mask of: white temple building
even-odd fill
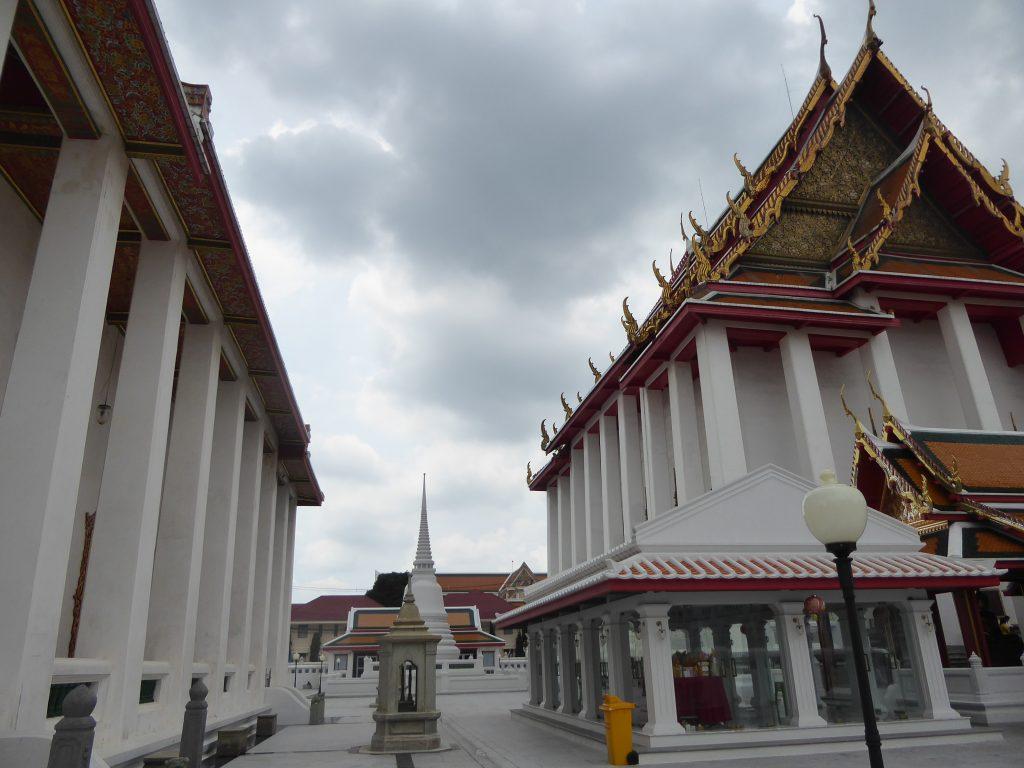
[[[242,238],[213,143],[210,88],[180,82],[152,3],[123,0],[0,0],[0,468],[0,765],[42,766],[63,698],[72,687],[87,683],[98,696],[95,755],[113,768],[139,766],[146,755],[178,743],[189,686],[200,677],[209,689],[208,729],[250,725],[258,714],[302,705],[288,692],[287,645],[297,507],[323,502],[308,454],[310,432],[302,417]]]

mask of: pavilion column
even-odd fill
[[[244,384],[240,381],[223,381],[218,388],[211,459],[200,588],[202,597],[198,610],[195,649],[195,660],[209,665],[210,673],[207,682],[211,715],[219,714],[219,706],[224,694],[223,687],[225,673],[229,608],[232,575],[245,398]]]
[[[0,417],[0,513],[5,535],[0,536],[0,647],[0,730],[43,731],[79,483],[89,420],[95,417],[90,406],[128,162],[119,136],[92,141],[63,140],[43,222]]]
[[[643,447],[640,432],[639,410],[636,396],[620,393],[617,399],[617,419],[621,477],[623,531],[624,541],[632,540],[634,527],[642,523],[645,517],[646,503],[644,498],[642,456]]]
[[[221,328],[213,323],[206,325],[186,324],[169,441],[154,560],[146,640],[146,659],[169,662],[170,674],[163,686],[161,697],[169,718],[178,719],[192,678],[201,567],[221,344]]]
[[[938,645],[938,640],[933,615],[931,600],[912,600],[898,604],[902,617],[908,625],[910,642],[915,663],[923,690],[924,710],[922,717],[929,719],[957,719],[961,715],[951,707]]]
[[[570,475],[560,475],[557,481],[558,491],[558,524],[559,558],[560,571],[565,571],[573,566],[573,546],[572,541],[573,537],[571,505],[571,484]]]
[[[671,419],[671,433],[677,500],[681,504],[704,493],[703,461],[699,435],[696,401],[691,365],[687,362],[671,361],[668,368],[668,390]]]
[[[607,631],[608,683],[610,694],[629,700],[631,693],[629,685],[631,678],[629,667],[628,642],[626,638],[626,623],[622,621],[621,616],[618,612],[603,615],[603,628]]]
[[[574,715],[576,698],[574,662],[571,625],[566,623],[556,629],[556,650],[558,657],[559,681],[559,694],[560,704],[557,710],[564,714]]]
[[[587,619],[581,622],[580,626],[581,674],[581,688],[579,692],[581,703],[579,717],[588,720],[597,720],[598,693],[600,689],[598,677],[599,673],[598,650],[598,632],[592,620]]]
[[[602,466],[599,434],[587,432],[584,436],[583,452],[586,519],[587,559],[596,557],[607,551],[608,545],[604,535],[602,491]]]
[[[100,739],[125,740],[135,729],[146,636],[153,562],[164,474],[173,381],[188,252],[180,243],[144,241],[139,255],[118,382],[116,406],[113,411],[83,602],[76,656],[110,660],[112,664],[101,720]]]
[[[252,624],[249,662],[255,671],[256,679],[254,688],[249,693],[254,694],[265,686],[265,675],[272,593],[272,576],[274,565],[274,554],[276,511],[276,475],[277,453],[272,453],[262,456],[262,477],[260,485],[259,517],[258,521],[252,609]]]
[[[728,673],[733,657],[731,649],[731,625],[723,621],[714,621],[710,626],[715,648],[720,650],[719,659],[726,671],[723,675],[723,683],[730,701],[737,701],[736,678]],[[756,698],[757,692],[757,683],[756,679],[752,680]],[[748,635],[748,646],[753,645]]]
[[[558,684],[555,673],[557,665],[557,649],[559,633],[557,629],[553,628],[542,632],[542,644],[544,677],[543,682],[544,686],[543,703],[544,709],[555,710],[557,706],[558,696]]]
[[[599,434],[601,465],[601,504],[603,533],[606,549],[611,550],[624,541],[622,482],[618,430],[616,416],[602,415],[599,419]]]
[[[281,607],[281,620],[279,624],[284,652],[283,662],[285,675],[287,673],[288,653],[290,633],[291,610],[293,587],[296,526],[297,522],[296,507],[296,498],[290,485],[285,485],[283,489],[286,495],[287,523],[287,534],[285,550],[286,557],[284,571],[283,593]]]
[[[649,735],[672,735],[686,733],[677,719],[671,655],[671,643],[668,628],[669,621],[668,616],[670,606],[666,604],[643,604],[636,608],[640,618],[644,665],[644,679],[646,692],[648,720],[642,731]]]
[[[777,616],[777,630],[781,646],[785,678],[789,680],[790,698],[790,725],[797,727],[825,727],[827,722],[819,715],[810,651],[805,633],[804,607],[802,602],[784,602],[779,604],[779,610]]]
[[[259,422],[246,422],[243,431],[232,578],[231,583],[227,659],[237,667],[231,694],[235,700],[243,699],[247,692],[252,632],[254,585],[254,571],[263,467],[264,428]]]
[[[745,475],[747,471],[734,375],[726,328],[720,324],[709,322],[700,328],[696,336],[699,373],[701,378],[701,390],[711,485],[714,490]]]
[[[543,653],[543,642],[541,633],[527,632],[527,654],[530,682],[530,695],[529,704],[536,706],[542,706],[544,698],[543,683],[544,678]]]
[[[652,519],[670,509],[674,506],[672,472],[669,460],[666,409],[667,405],[664,391],[645,388],[640,389],[640,401],[642,432],[644,483],[646,491],[648,519]]]
[[[938,319],[954,379],[966,420],[968,428],[998,431],[1003,429],[1002,423],[985,369],[975,335],[965,306],[962,301],[951,301],[938,312]]]
[[[808,335],[805,330],[791,330],[781,339],[780,346],[789,404],[795,432],[797,455],[803,474],[810,479],[818,478],[824,470],[832,468],[834,461],[821,394]]]
[[[554,575],[561,570],[559,562],[559,546],[558,488],[556,479],[546,490],[547,512],[547,568],[549,575]]]
[[[271,685],[280,686],[287,684],[286,656],[288,652],[287,637],[281,632],[285,617],[283,612],[285,579],[284,570],[287,563],[288,516],[287,495],[287,487],[274,483],[274,520],[275,532],[272,557],[273,561],[271,578],[268,623],[268,639],[267,654],[262,664],[271,671]],[[287,617],[290,621],[290,605]]]
[[[572,448],[570,456],[570,473],[569,477],[570,487],[571,517],[571,534],[572,564],[577,565],[587,560],[586,484],[585,480],[584,457],[582,448]]]

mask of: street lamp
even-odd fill
[[[297,667],[301,657],[300,653],[296,652],[292,656],[293,664],[293,687],[297,688]]]
[[[859,619],[856,611],[853,582],[851,554],[856,548],[856,543],[863,534],[867,523],[867,506],[864,496],[855,488],[837,482],[833,469],[820,473],[821,485],[807,493],[803,502],[804,519],[809,530],[835,558],[836,569],[845,604],[864,724],[865,738],[871,768],[884,768],[880,741],[869,684]]]

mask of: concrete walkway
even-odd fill
[[[447,768],[579,768],[606,765],[604,745],[508,715],[510,710],[523,702],[524,693],[442,695],[437,698],[443,714],[441,727],[442,739],[453,748],[441,753],[394,757],[357,754],[353,750],[368,743],[373,732],[372,699],[328,699],[327,715],[336,722],[320,726],[287,727],[246,755],[229,763],[230,768]],[[886,750],[886,768],[951,768],[958,765],[974,768],[1004,768],[1020,764],[1024,748],[1024,726],[1015,726],[1004,731],[1004,741]],[[775,764],[792,768],[821,768],[821,754],[780,758],[756,758],[709,762],[680,762],[688,768],[772,768]],[[830,768],[863,768],[867,765],[866,753],[828,753],[827,761]]]

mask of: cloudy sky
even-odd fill
[[[216,140],[258,277],[305,419],[312,424],[312,458],[327,498],[324,507],[299,509],[294,599],[370,587],[375,570],[404,570],[411,565],[418,514],[420,472],[426,472],[435,558],[441,570],[505,570],[525,560],[537,570],[545,567],[545,501],[524,488],[525,463],[541,466],[538,421],[563,420],[557,396],[589,388],[588,355],[602,368],[624,344],[619,305],[627,293],[639,316],[657,295],[649,263],[678,245],[678,214],[692,209],[703,219],[701,187],[712,219],[741,182],[730,160],[734,151],[753,169],[791,120],[783,70],[798,108],[818,66],[818,30],[812,13],[823,15],[829,36],[827,55],[837,79],[845,73],[863,34],[866,2],[798,0],[659,2],[420,0],[415,2],[239,0],[156,0],[183,80],[211,84]],[[1024,120],[1024,3],[880,0],[875,26],[886,51],[912,83],[929,86],[939,116],[993,169],[1002,156],[1024,171],[1019,129]]]

